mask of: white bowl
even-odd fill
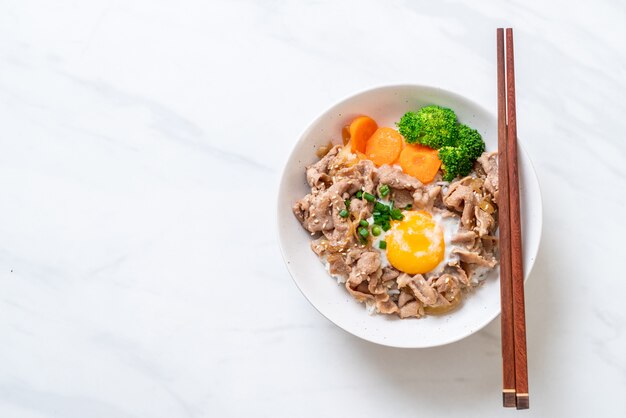
[[[293,279],[303,294],[320,313],[346,331],[365,340],[388,346],[414,348],[438,346],[462,339],[483,328],[500,313],[500,294],[497,270],[491,272],[482,286],[467,296],[459,309],[443,316],[430,316],[420,319],[404,319],[380,314],[368,315],[364,305],[358,302],[328,274],[320,261],[310,248],[311,236],[303,228],[292,213],[292,205],[310,191],[305,179],[305,167],[318,160],[315,149],[329,142],[340,143],[342,127],[361,114],[371,116],[381,126],[395,127],[394,123],[407,111],[431,104],[449,107],[455,111],[460,121],[478,130],[484,138],[488,152],[497,150],[497,120],[495,114],[457,94],[437,88],[415,85],[394,85],[370,89],[351,96],[330,107],[307,128],[296,143],[283,172],[278,198],[278,231],[283,257]],[[542,226],[542,204],[538,180],[527,154],[520,145],[519,159],[525,278],[530,273],[538,251]]]

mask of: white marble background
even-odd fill
[[[337,329],[310,306],[294,286],[281,261],[275,231],[275,196],[282,165],[301,130],[327,105],[357,90],[384,83],[412,82],[449,88],[495,109],[495,27],[515,27],[519,135],[535,163],[545,198],[543,246],[527,288],[528,332],[531,410],[519,414],[536,417],[626,417],[626,314],[623,308],[626,283],[623,273],[626,191],[626,5],[620,1],[484,1],[346,1],[150,1],[146,0],[50,1],[0,0],[0,418],[244,417],[328,417],[502,416],[519,413],[500,408],[499,321],[461,342],[431,350],[398,350],[372,345]]]

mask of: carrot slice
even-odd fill
[[[431,182],[437,173],[442,163],[438,156],[438,151],[422,145],[407,145],[402,151],[399,158],[399,163],[405,173],[417,178],[419,180],[425,184]]]
[[[380,166],[384,164],[393,164],[398,158],[402,150],[403,142],[403,137],[399,132],[391,128],[385,127],[377,129],[367,142],[365,154],[376,166]]]
[[[378,128],[377,123],[371,118],[367,116],[359,116],[350,125],[349,129],[351,149],[352,152],[358,152],[365,153],[366,145],[368,140]]]

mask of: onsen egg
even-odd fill
[[[405,211],[403,221],[394,221],[386,236],[387,248],[387,259],[392,266],[401,271],[410,274],[422,274],[434,270],[445,257],[445,244],[443,231],[439,224],[435,221],[430,213],[425,211]]]

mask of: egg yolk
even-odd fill
[[[425,211],[404,211],[405,218],[401,221],[393,221],[390,229],[386,237],[387,247],[387,257],[390,264],[397,269],[408,274],[422,274],[431,271],[443,260],[445,252],[445,244],[442,229],[433,219],[431,214]]]

